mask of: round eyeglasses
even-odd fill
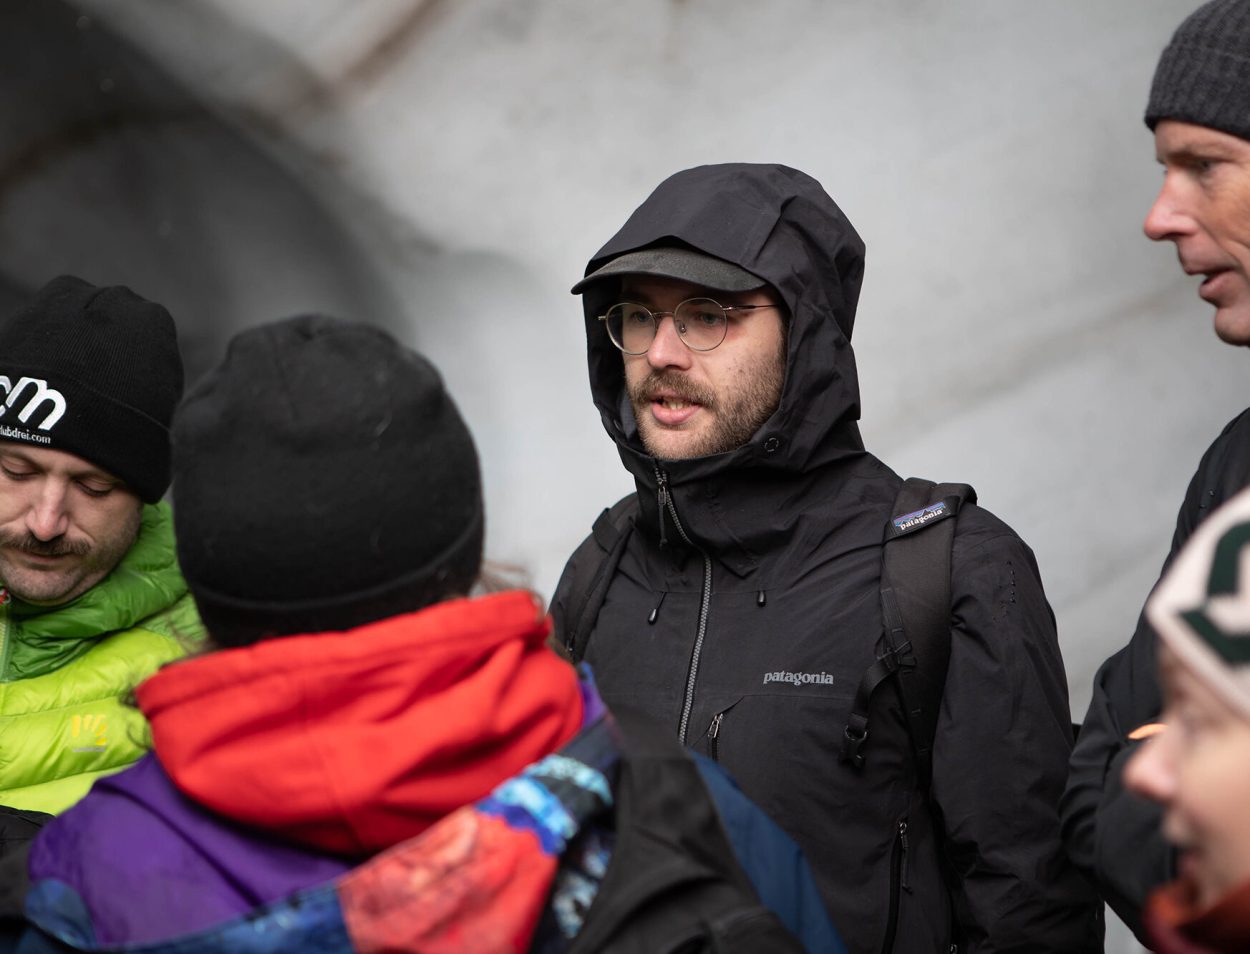
[[[693,298],[681,302],[671,311],[653,311],[638,303],[624,302],[615,305],[597,319],[604,323],[612,343],[625,354],[635,356],[645,354],[656,337],[660,323],[664,316],[671,315],[680,339],[690,349],[701,352],[713,350],[723,342],[727,332],[729,313],[778,307],[772,304],[723,305],[710,298]]]

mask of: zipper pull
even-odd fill
[[[718,742],[718,738],[722,721],[724,716],[724,711],[716,714],[713,719],[708,731],[708,756],[714,761],[719,762]]]
[[[766,595],[765,590],[761,589],[757,593],[756,603],[758,607],[764,607],[766,604]]]
[[[657,480],[657,494],[659,513],[660,548],[667,548],[666,523],[666,511],[670,503],[667,481],[667,475],[657,467],[655,472]]]

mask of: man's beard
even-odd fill
[[[82,556],[91,551],[91,545],[84,541],[72,541],[59,538],[48,541],[41,540],[29,533],[16,533],[0,529],[0,546],[23,552],[46,557],[56,557],[69,555]]]
[[[784,380],[785,354],[783,340],[782,350],[776,360],[762,363],[757,373],[748,376],[733,395],[718,396],[709,388],[691,381],[681,372],[669,370],[652,372],[627,390],[644,448],[657,459],[667,458],[650,438],[652,427],[661,432],[663,427],[648,419],[651,395],[661,390],[689,403],[697,403],[710,418],[710,426],[695,440],[683,447],[680,458],[685,459],[710,456],[734,450],[746,444],[774,412],[779,404]]]

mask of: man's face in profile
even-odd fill
[[[1173,241],[1185,274],[1205,276],[1197,293],[1216,308],[1213,325],[1218,336],[1229,344],[1250,345],[1250,142],[1210,128],[1173,120],[1162,120],[1155,129],[1156,154],[1165,171],[1164,184],[1145,220],[1144,232],[1155,241]]]

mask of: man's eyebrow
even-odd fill
[[[33,460],[17,448],[5,448],[0,451],[0,459],[7,460],[15,460],[33,467],[39,467],[34,460]]]
[[[67,473],[70,478],[76,480],[94,480],[116,486],[124,486],[124,481],[98,468],[89,466],[82,469],[72,469]],[[42,472],[46,470],[39,462],[25,454],[19,448],[9,449],[0,450],[0,460],[8,460],[18,462]]]
[[[121,479],[87,462],[87,466],[80,468],[68,468],[68,475],[71,479],[80,481],[87,480],[93,480],[113,486],[124,486],[125,482]]]
[[[1219,159],[1227,159],[1234,158],[1234,153],[1226,144],[1219,142],[1195,142],[1191,140],[1186,140],[1166,150],[1156,153],[1156,159],[1161,165],[1170,162],[1191,162],[1196,160]]]
[[[123,482],[119,479],[103,471],[95,469],[80,471],[75,471],[70,474],[71,478],[78,480],[94,480],[111,485],[117,486],[121,486]]]

